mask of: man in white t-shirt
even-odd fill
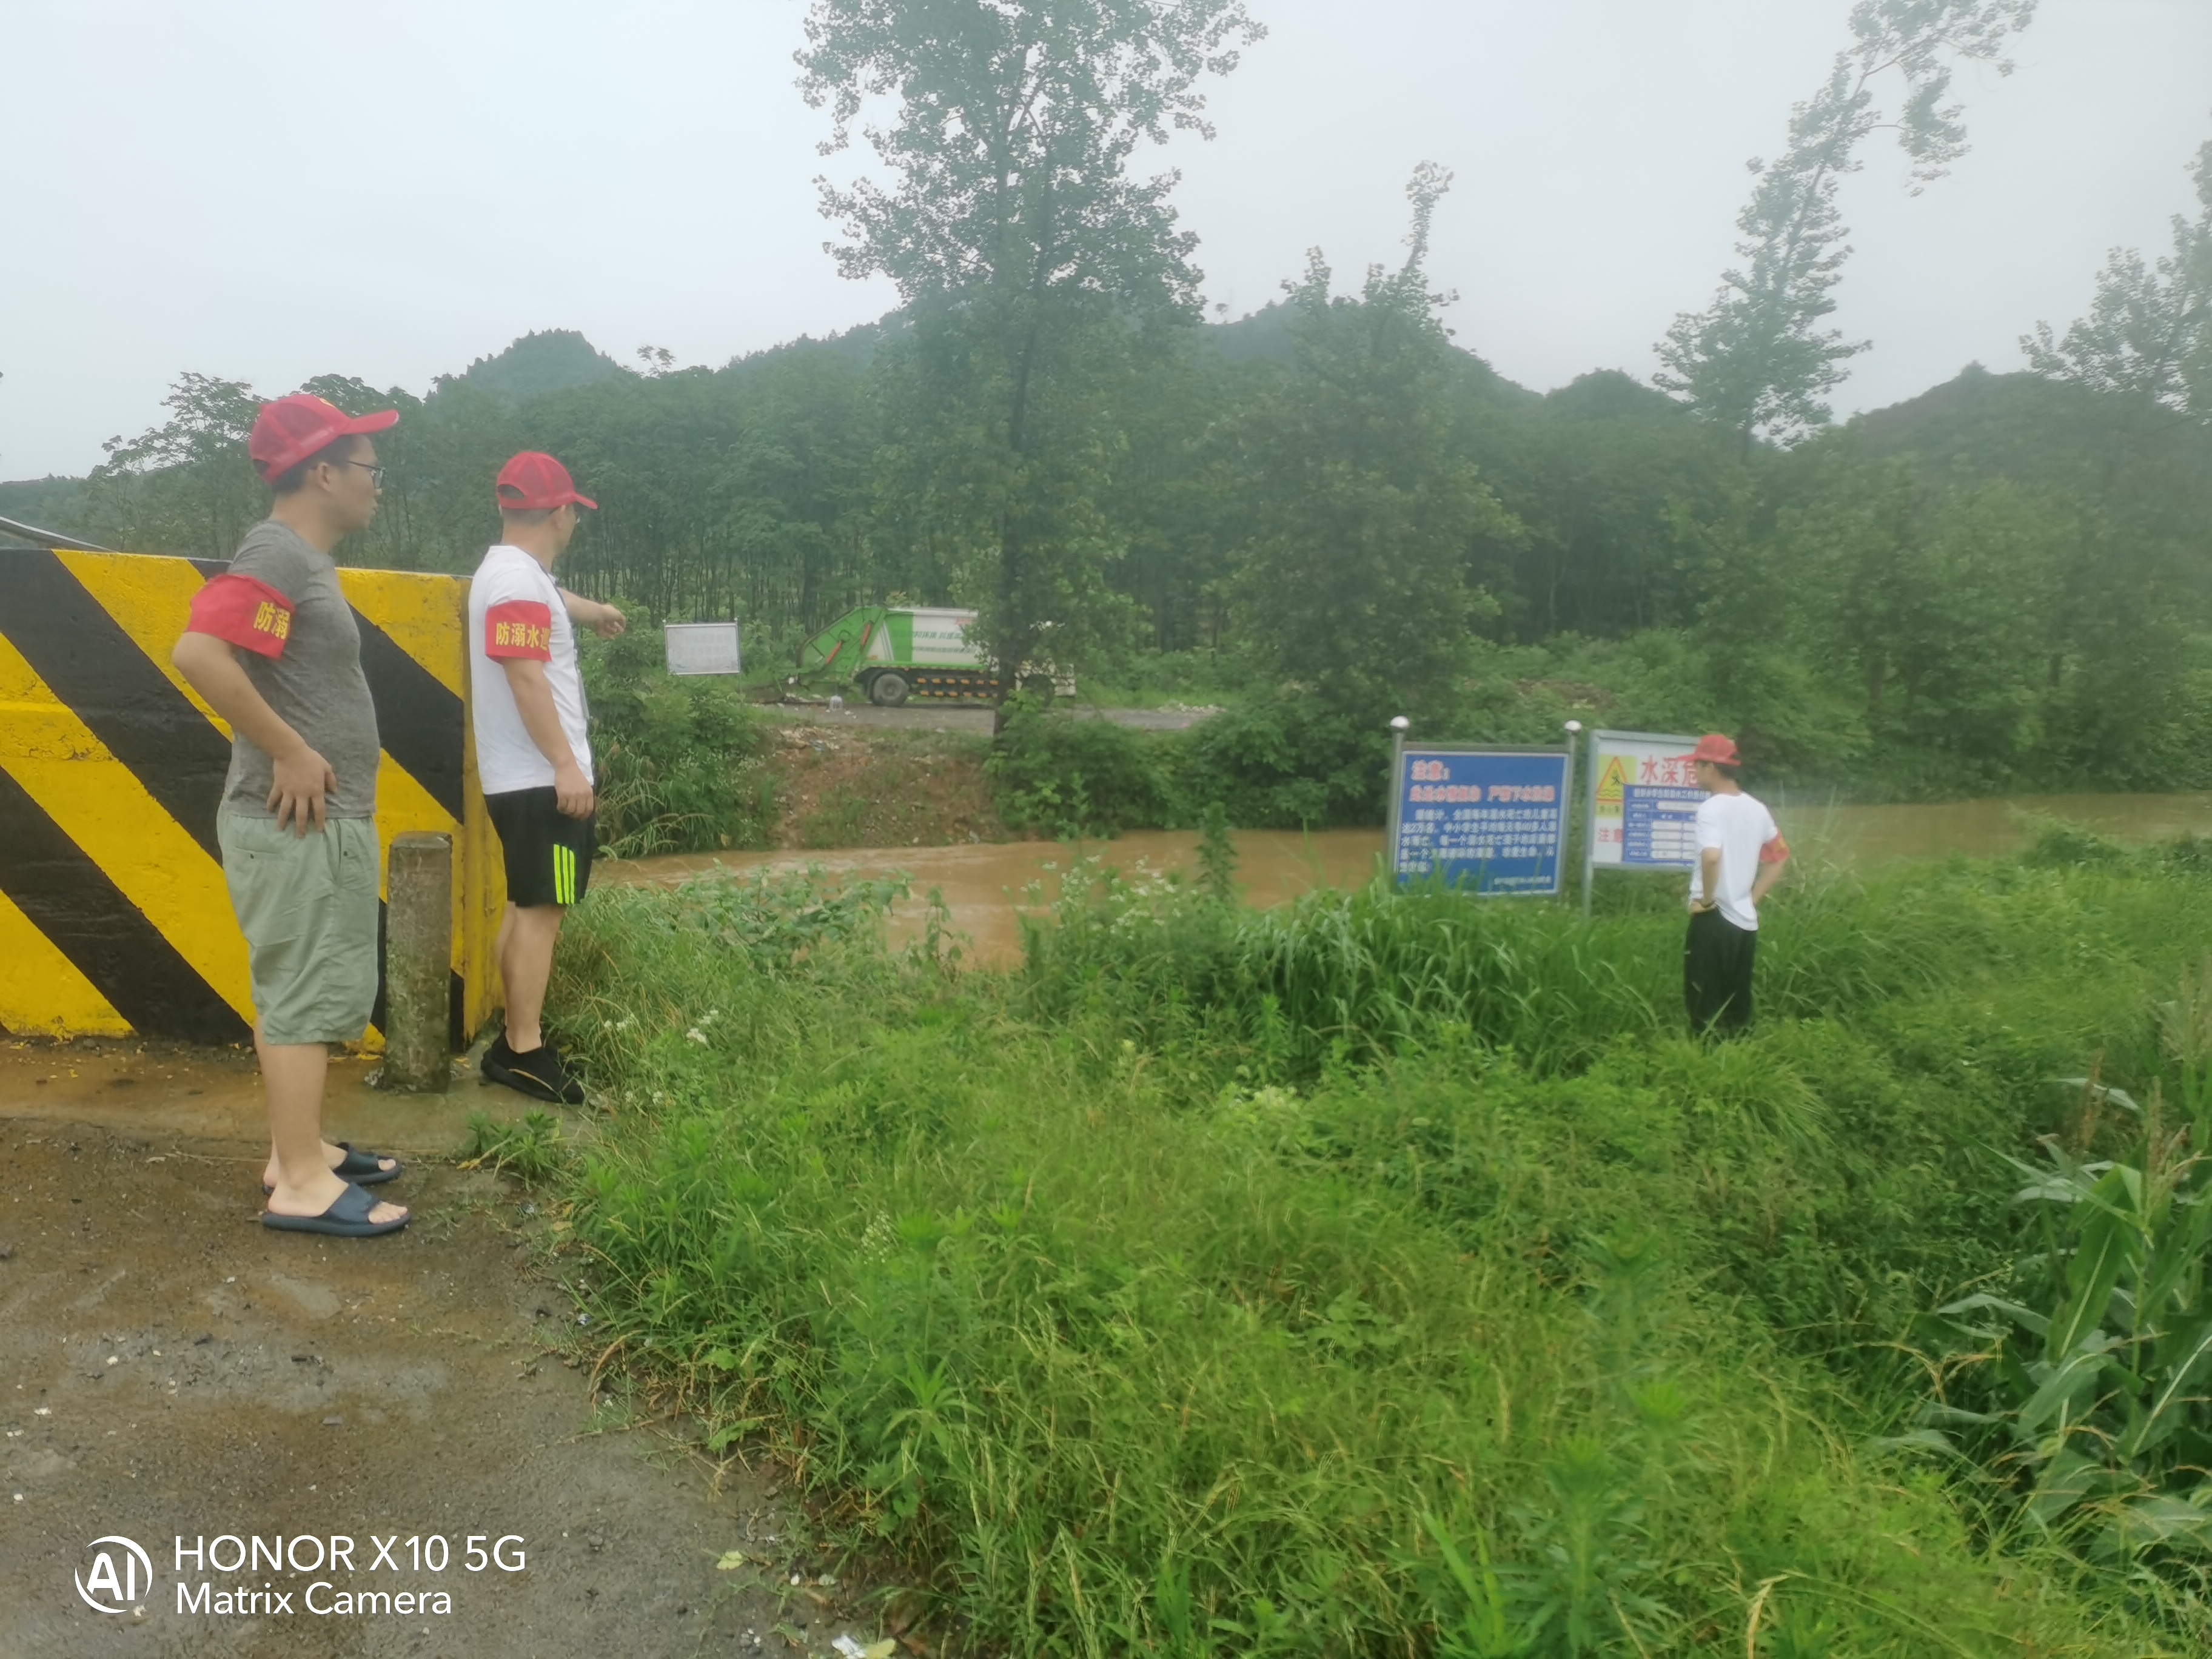
[[[526,451],[510,459],[495,480],[504,540],[489,550],[471,581],[468,607],[472,715],[479,781],[502,847],[508,901],[495,948],[505,994],[505,1029],[482,1058],[482,1075],[538,1098],[578,1105],[583,1090],[540,1026],[553,953],[565,911],[585,896],[595,844],[594,781],[574,629],[580,623],[606,637],[624,631],[622,611],[578,596],[555,583],[550,569],[575,532],[578,508],[597,507],[578,493],[566,468],[551,455]]]
[[[1758,935],[1758,906],[1779,878],[1790,852],[1765,804],[1742,791],[1738,781],[1741,757],[1731,738],[1714,732],[1703,738],[1691,755],[1677,757],[1694,762],[1697,783],[1708,793],[1695,818],[1699,860],[1689,892],[1690,917],[1684,957],[1685,1000],[1693,1033],[1733,1035],[1747,1027],[1753,1014],[1753,972]]]

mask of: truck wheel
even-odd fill
[[[872,702],[880,707],[895,708],[902,706],[908,699],[909,690],[908,684],[904,677],[896,672],[886,672],[877,676],[870,685],[869,695]]]

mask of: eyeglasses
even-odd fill
[[[386,467],[380,464],[363,463],[349,458],[342,464],[362,468],[370,472],[373,487],[380,489],[385,479]]]

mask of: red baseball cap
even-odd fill
[[[264,480],[273,478],[342,437],[378,432],[393,426],[400,417],[398,410],[389,410],[352,418],[325,400],[312,394],[296,393],[264,404],[259,409],[248,440],[248,454]]]
[[[1689,754],[1668,757],[1679,760],[1702,761],[1729,766],[1737,766],[1741,763],[1736,746],[1729,738],[1721,733],[1709,733],[1701,738],[1695,750]]]
[[[552,509],[569,503],[596,510],[597,502],[579,494],[567,469],[553,456],[537,451],[517,453],[500,470],[495,484],[495,493],[501,507],[516,511]]]

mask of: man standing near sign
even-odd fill
[[[1765,805],[1740,787],[1740,755],[1730,738],[1714,732],[1703,737],[1692,754],[1679,757],[1693,763],[1697,783],[1708,794],[1695,815],[1698,859],[1689,893],[1690,915],[1684,956],[1685,1001],[1693,1033],[1734,1036],[1749,1025],[1753,1012],[1753,971],[1757,942],[1758,906],[1779,878],[1790,852]]]
[[[504,1029],[481,1060],[483,1076],[541,1099],[580,1105],[584,1091],[542,1031],[541,1018],[554,949],[567,908],[580,901],[587,887],[595,842],[594,784],[574,628],[582,624],[606,638],[624,631],[624,614],[557,586],[550,569],[574,537],[580,507],[597,508],[577,491],[566,467],[549,454],[523,452],[503,466],[495,484],[505,539],[488,550],[471,584],[469,617],[473,720],[479,777],[502,848],[508,901],[495,949],[505,990]]]

